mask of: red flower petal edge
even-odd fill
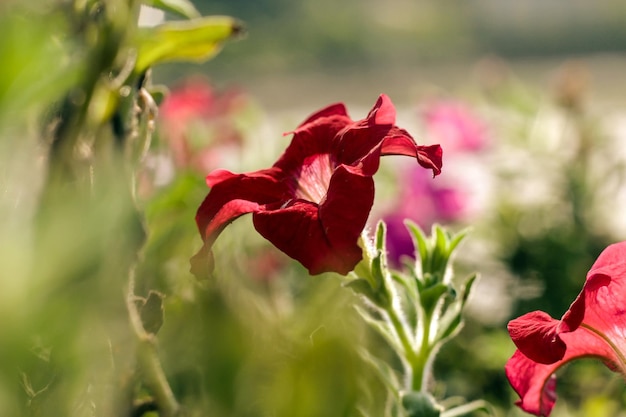
[[[610,369],[626,375],[626,341],[624,337],[626,331],[626,241],[611,245],[602,252],[588,273],[583,289],[561,320],[552,319],[548,314],[539,311],[530,313],[511,321],[508,326],[510,335],[518,349],[507,363],[505,368],[507,377],[520,398],[517,405],[525,411],[540,416],[549,416],[556,400],[556,380],[554,376],[555,371],[569,361],[583,357],[596,357],[602,360]]]
[[[196,220],[204,245],[191,260],[191,272],[200,278],[206,277],[213,269],[212,245],[226,226],[243,214],[252,213],[254,226],[259,233],[288,255],[297,260],[313,274],[332,271],[342,274],[350,272],[363,256],[357,242],[367,221],[374,199],[374,182],[372,177],[378,169],[380,156],[401,155],[414,157],[420,165],[438,175],[442,165],[442,151],[439,145],[421,146],[404,130],[395,126],[395,109],[390,99],[382,94],[365,119],[352,122],[343,103],[333,104],[311,115],[293,133],[292,141],[284,153],[271,168],[244,174],[236,174],[221,170],[213,172],[206,177],[211,190],[198,209]]]

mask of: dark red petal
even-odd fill
[[[271,203],[279,204],[282,199],[286,198],[284,183],[280,181],[280,170],[264,170],[246,174],[237,175],[223,170],[212,172],[207,178],[207,183],[212,187],[209,193],[200,206],[196,215],[196,222],[205,245],[192,260],[192,274],[204,274],[212,270],[212,258],[209,252],[214,242],[225,227],[241,215],[256,211],[263,205]]]
[[[442,157],[443,151],[440,145],[431,145],[429,146],[418,146],[418,154],[417,156],[418,162],[422,167],[427,168],[432,170],[434,176],[441,174],[442,162]]]
[[[362,258],[362,251],[358,244],[358,240],[367,220],[374,199],[374,186],[372,178],[362,176],[357,172],[351,172],[349,167],[338,167],[331,179],[327,195],[320,205],[300,200],[289,206],[276,210],[261,210],[255,213],[253,218],[256,230],[282,251],[305,266],[312,275],[332,271],[344,275],[351,271]]]
[[[337,136],[333,144],[332,152],[336,156],[338,163],[355,166],[362,162],[363,158],[372,153],[375,149],[379,149],[384,139],[395,126],[395,109],[389,98],[385,95],[381,95],[373,108],[365,119],[355,122],[348,126],[341,132]],[[367,167],[368,171],[373,169],[372,175],[377,169],[378,161],[374,161],[369,158],[368,164],[374,163],[373,168]],[[375,151],[379,156],[379,150]]]
[[[294,135],[290,144],[274,166],[281,169],[287,173],[291,173],[297,176],[298,172],[306,158],[315,155],[331,153],[331,145],[337,133],[352,122],[347,116],[335,115],[336,116],[320,118],[313,121],[302,126],[293,132]]]
[[[382,146],[381,155],[402,155],[415,157],[420,165],[425,168],[432,170],[433,176],[440,175],[442,166],[442,156],[443,152],[440,145],[433,145],[427,146],[417,145],[414,139],[404,129],[393,128],[385,138]]]
[[[358,257],[356,256],[359,238],[365,226],[374,201],[374,182],[371,177],[362,175],[358,168],[342,165],[337,168],[331,179],[328,191],[325,200],[320,203],[320,218],[330,244],[338,250],[355,254],[352,258],[350,271],[361,259],[362,255],[360,247],[358,251]]]
[[[297,127],[300,128],[307,124],[315,122],[317,119],[335,116],[344,116],[349,118],[346,107],[343,103],[336,103],[328,106],[314,113],[310,116],[302,123]]]
[[[549,364],[540,364],[530,359],[518,349],[507,363],[505,369],[507,377],[512,386],[521,398],[517,404],[525,411],[540,416],[549,416],[556,399],[554,375],[555,371],[568,362],[578,358],[587,357],[598,357],[612,370],[616,369],[619,359],[616,353],[606,341],[584,327],[579,327],[576,331],[569,333],[563,333],[561,337],[567,348],[562,360]]]
[[[374,106],[370,111],[365,119],[368,125],[394,125],[396,118],[396,111],[394,106],[389,97],[385,94],[381,94],[377,100]]]
[[[290,206],[283,209],[271,211],[258,211],[253,216],[254,226],[259,233],[287,255],[300,262],[313,275],[333,271],[342,274],[347,274],[360,259],[361,253],[341,251],[330,245],[319,217],[319,212],[317,204],[300,200]]]
[[[510,321],[508,325],[508,331],[514,343],[521,352],[533,361],[545,364],[553,363],[561,359],[565,353],[566,348],[565,344],[561,339],[557,331],[560,321],[554,319],[544,312],[540,311],[536,311],[526,314],[516,319]]]

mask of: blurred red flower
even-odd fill
[[[211,248],[217,237],[228,224],[243,214],[253,213],[253,222],[256,230],[279,249],[305,266],[312,275],[332,271],[342,274],[349,273],[362,258],[362,251],[357,242],[365,225],[374,201],[374,182],[372,176],[378,171],[380,155],[404,155],[414,157],[421,166],[431,170],[435,176],[441,172],[442,151],[439,145],[419,146],[406,131],[395,126],[396,111],[389,98],[382,94],[365,119],[356,122],[350,119],[343,103],[331,105],[312,115],[293,132],[291,144],[271,168],[244,174],[236,174],[223,170],[214,171],[206,177],[210,191],[198,210],[196,221],[204,243],[202,249],[191,259],[191,271],[198,277],[206,277],[213,268]]]
[[[243,139],[234,122],[237,112],[245,106],[247,99],[243,93],[235,90],[217,91],[206,79],[199,77],[191,77],[172,89],[159,108],[160,132],[168,143],[174,163],[178,167],[192,168],[204,173],[209,172],[219,166],[224,154],[228,148],[239,149]]]
[[[603,251],[588,273],[583,290],[560,320],[555,320],[546,313],[541,311],[532,312],[511,321],[508,327],[510,335],[518,349],[507,363],[506,374],[512,386],[521,398],[516,404],[525,411],[540,416],[549,416],[556,400],[556,379],[553,374],[559,367],[572,360],[583,357],[598,357],[611,369],[626,375],[626,269],[626,241],[609,246]]]

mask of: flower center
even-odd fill
[[[333,169],[331,165],[329,154],[319,154],[311,156],[304,160],[301,168],[296,179],[295,197],[319,204],[326,196],[332,175]]]

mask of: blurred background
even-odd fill
[[[193,218],[207,190],[203,177],[217,167],[243,172],[271,166],[289,139],[282,137],[317,109],[337,101],[345,102],[353,119],[363,118],[381,93],[388,93],[398,110],[398,125],[408,130],[420,144],[441,143],[444,149],[444,172],[433,181],[409,162],[386,157],[377,176],[377,197],[370,224],[386,219],[391,262],[413,254],[401,221],[409,217],[427,230],[436,222],[455,230],[471,228],[456,261],[457,275],[480,274],[463,331],[442,349],[435,365],[433,391],[438,398],[490,401],[497,416],[522,416],[502,368],[515,349],[506,332],[507,320],[540,308],[558,319],[581,290],[588,268],[606,245],[626,238],[626,25],[626,4],[617,0],[526,1],[344,0],[195,0],[202,15],[229,15],[245,21],[247,37],[226,44],[220,55],[203,64],[164,64],[154,68],[151,81],[170,90],[158,109],[153,142],[136,170],[136,206],[123,199],[113,178],[94,207],[64,192],[48,207],[40,204],[46,178],[48,130],[63,97],[78,106],[86,99],[75,90],[100,62],[87,52],[96,36],[69,18],[69,2],[40,2],[13,16],[15,2],[0,3],[0,210],[0,415],[115,415],[128,401],[115,396],[120,385],[142,399],[150,390],[119,370],[133,369],[134,348],[123,298],[126,282],[117,267],[139,248],[136,295],[145,298],[153,290],[163,295],[164,321],[158,334],[160,360],[173,392],[191,416],[386,416],[384,386],[358,355],[357,346],[366,346],[399,365],[353,311],[356,297],[332,275],[310,278],[303,269],[259,237],[247,216],[230,225],[214,247],[222,272],[211,282],[198,282],[189,272],[188,259],[202,246]],[[570,364],[560,373],[555,417],[625,416],[626,400],[622,378],[591,359]],[[85,128],[98,139],[108,122]],[[147,236],[138,232],[137,207]],[[115,179],[116,168],[104,172]]]
[[[196,1],[203,14],[233,14],[246,22],[248,37],[227,47],[218,58],[197,69],[176,65],[159,67],[155,77],[169,82],[186,76],[186,71],[201,72],[217,88],[241,88],[256,102],[272,128],[287,131],[313,110],[335,101],[347,102],[353,118],[363,117],[379,93],[389,94],[398,108],[398,122],[423,143],[443,143],[445,173],[430,184],[400,161],[384,161],[377,190],[377,207],[371,219],[384,218],[389,224],[389,239],[406,240],[400,218],[410,217],[427,229],[435,221],[456,229],[470,226],[472,232],[458,258],[461,271],[478,271],[481,275],[465,330],[443,349],[436,366],[442,394],[472,399],[485,397],[504,415],[522,415],[511,405],[515,400],[501,370],[514,348],[506,332],[507,320],[538,308],[560,318],[581,289],[587,270],[605,245],[625,237],[624,207],[625,79],[622,74],[626,66],[626,7],[621,1],[571,2],[474,0],[470,1],[397,0],[235,1]],[[596,361],[582,362],[569,366],[560,378],[556,416],[618,415],[626,401],[620,379]]]
[[[467,1],[392,0],[382,3],[374,0],[320,1],[224,1],[195,1],[202,14],[226,14],[238,17],[245,21],[249,34],[248,38],[225,49],[218,59],[205,65],[215,82],[241,83],[267,105],[291,108],[300,97],[319,101],[360,99],[369,102],[372,96],[384,91],[400,102],[406,102],[425,85],[456,89],[468,88],[473,80],[475,65],[483,59],[495,56],[502,58],[514,66],[516,74],[535,82],[545,83],[551,72],[565,59],[584,57],[599,77],[612,76],[613,83],[599,83],[598,88],[611,97],[618,97],[619,66],[626,43],[626,34],[623,26],[625,7],[620,1],[605,0],[591,3],[583,0],[568,2],[566,8],[562,2],[477,0]],[[163,76],[176,77],[181,68],[162,68]]]

